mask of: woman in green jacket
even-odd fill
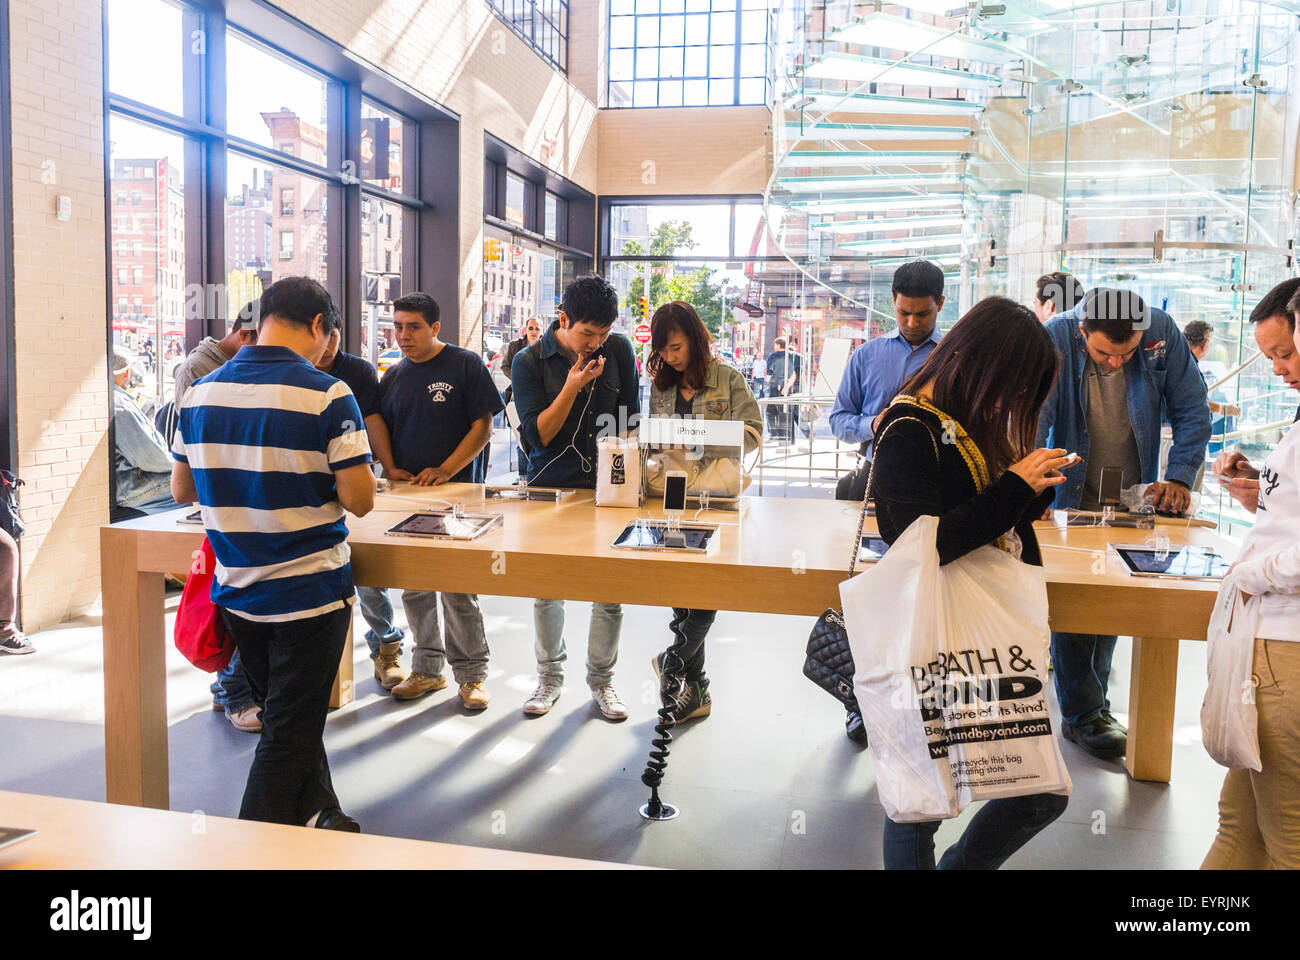
[[[651,354],[646,368],[651,379],[650,414],[656,417],[693,417],[702,419],[742,421],[754,430],[745,434],[745,453],[752,451],[761,441],[762,421],[758,405],[743,374],[712,355],[710,334],[694,308],[685,301],[673,301],[658,308],[651,321]],[[711,704],[704,668],[704,643],[717,611],[674,608],[670,628],[674,636],[669,650],[654,657],[654,667],[664,686],[677,686],[664,675],[665,658],[670,650],[683,662],[685,683],[674,699],[673,717],[677,722],[709,715]]]

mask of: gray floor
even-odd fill
[[[668,610],[627,606],[616,683],[632,711],[625,724],[608,724],[587,696],[581,668],[589,607],[570,603],[571,670],[563,696],[550,716],[528,719],[518,709],[534,685],[531,601],[484,597],[483,602],[493,653],[490,708],[475,715],[462,709],[452,687],[408,705],[395,702],[376,686],[358,630],[356,702],[330,716],[326,738],[338,794],[366,832],[667,867],[780,868],[879,868],[882,812],[875,795],[872,760],[843,736],[841,708],[799,673],[809,619],[721,612],[709,642],[708,665],[715,707],[711,717],[688,725],[673,746],[663,792],[684,814],[671,823],[645,824],[635,812],[649,792],[640,783],[654,721],[656,688],[648,661],[665,642]],[[1063,817],[1009,861],[1012,868],[1195,868],[1212,840],[1221,773],[1200,748],[1197,718],[1205,674],[1203,644],[1183,643],[1172,785],[1133,783],[1118,763],[1099,762],[1064,743],[1076,790]],[[91,617],[41,634],[34,657],[0,657],[0,788],[103,800],[103,695],[98,621]],[[171,650],[168,663],[172,808],[235,816],[256,737],[238,732],[208,706],[207,679]],[[1129,641],[1121,639],[1110,689],[1121,720],[1127,699]],[[940,850],[963,828],[961,819],[944,825],[938,836]]]

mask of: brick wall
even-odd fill
[[[16,471],[27,483],[21,501],[29,532],[22,542],[24,627],[34,631],[85,611],[99,595],[98,526],[108,518],[109,469],[107,432],[109,403],[105,324],[106,271],[105,266],[101,14],[98,0],[11,0],[9,6],[13,151],[15,387],[18,442]],[[55,216],[56,196],[72,197],[72,220],[60,223]]]

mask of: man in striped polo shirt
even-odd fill
[[[355,598],[344,510],[361,517],[373,509],[375,488],[368,442],[359,406],[347,385],[314,368],[340,323],[330,295],[313,279],[292,276],[272,284],[262,295],[258,344],[242,347],[233,359],[189,388],[183,401],[173,447],[172,489],[180,502],[198,501],[217,562],[212,595],[237,646],[256,697],[264,702],[262,735],[251,766],[240,811],[241,818],[359,832],[360,824],[342,812],[332,786],[322,737],[330,691],[344,649]]]

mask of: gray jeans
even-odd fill
[[[17,633],[17,627],[14,621],[17,612],[19,569],[19,551],[15,542],[6,531],[0,528],[0,640],[12,639]]]
[[[621,604],[593,602],[590,623],[586,669],[588,686],[611,683],[617,658],[622,616]],[[564,640],[565,600],[536,599],[534,603],[535,647],[539,676],[548,679],[561,680],[563,676],[563,664],[566,659],[566,648]]]
[[[450,663],[456,683],[486,681],[490,654],[477,595],[431,591],[407,591],[402,593],[402,602],[414,642],[412,669],[417,672],[434,676],[441,675],[445,661]],[[438,613],[439,596],[445,620],[446,645],[444,650]]]

